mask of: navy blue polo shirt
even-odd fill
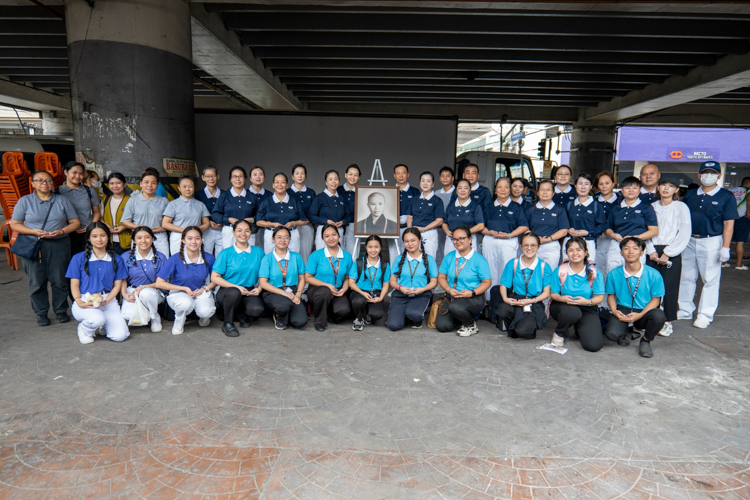
[[[348,210],[345,199],[341,196],[337,195],[329,195],[326,189],[316,196],[312,203],[309,211],[307,215],[309,220],[314,223],[321,226],[326,224],[329,219],[335,222],[341,221],[345,227],[351,222],[353,216]]]
[[[482,209],[476,202],[469,198],[466,206],[456,206],[457,200],[449,205],[446,211],[444,223],[448,224],[450,232],[461,226],[466,226],[470,228],[485,221]]]
[[[566,210],[553,201],[549,206],[545,208],[540,203],[534,204],[529,206],[526,214],[529,224],[530,231],[540,236],[547,237],[562,229],[569,229],[570,225]]]
[[[479,286],[483,280],[488,280],[492,278],[489,264],[485,258],[479,253],[472,249],[467,257],[463,257],[456,251],[449,253],[443,260],[439,269],[439,274],[445,274],[450,287],[453,288],[455,282],[455,291],[460,292],[466,290],[473,290]],[[456,280],[456,272],[458,269],[458,277]]]
[[[168,259],[163,253],[157,251],[155,263],[152,249],[146,257],[142,258],[136,249],[134,254],[129,254],[126,262],[128,277],[128,284],[133,287],[144,286],[155,283],[157,279],[158,273],[166,263]]]
[[[604,215],[604,211],[599,204],[593,197],[589,197],[585,203],[580,203],[578,199],[568,204],[567,209],[568,216],[571,227],[576,230],[584,230],[588,231],[588,235],[583,238],[589,240],[593,240],[606,231],[607,227],[607,220]]]
[[[222,192],[213,209],[211,215],[212,220],[218,224],[229,226],[229,218],[234,218],[240,220],[248,218],[252,218],[256,215],[258,207],[258,202],[257,197],[248,190],[244,189],[239,195],[234,191],[234,187]]]
[[[308,215],[310,208],[316,195],[315,191],[303,185],[303,190],[297,191],[295,187],[293,186],[287,189],[287,194],[296,200],[302,209],[305,214],[306,220]]]
[[[690,208],[692,224],[692,234],[704,237],[723,235],[723,221],[739,219],[735,198],[731,192],[718,186],[710,192],[703,194],[703,188],[689,191],[682,201]]]
[[[194,198],[202,202],[206,207],[210,213],[211,213],[223,191],[217,188],[217,196],[215,197],[209,196],[208,189],[206,186],[206,188],[196,191],[194,195]]]
[[[324,283],[330,284],[337,288],[342,288],[345,280],[349,274],[352,263],[352,258],[350,254],[339,247],[339,253],[336,255],[329,255],[327,246],[312,253],[309,257],[305,272]]]
[[[158,277],[175,285],[188,287],[192,290],[197,290],[206,284],[212,270],[215,260],[212,254],[205,253],[205,261],[199,258],[198,263],[187,263],[180,258],[179,252],[171,256],[166,263],[158,273]],[[235,251],[233,246],[227,250]]]
[[[600,193],[595,193],[594,197],[601,207],[605,217],[605,221],[609,221],[609,215],[613,207],[617,205],[622,201],[623,197],[619,193],[615,194],[611,194],[610,200],[605,200]]]
[[[507,233],[510,233],[519,227],[524,226],[528,227],[528,220],[522,206],[508,198],[504,204],[498,204],[497,200],[488,204],[485,208],[486,220],[486,226],[489,230]]]
[[[556,185],[554,189],[554,194],[552,200],[559,206],[564,208],[568,206],[568,203],[573,202],[578,196],[577,192],[573,186],[569,184],[566,190],[561,192]]]
[[[647,231],[649,226],[658,226],[657,218],[653,207],[649,204],[647,204],[638,199],[633,206],[627,206],[624,198],[619,204],[612,208],[609,216],[608,227],[623,237],[632,236],[637,236]]]
[[[103,260],[98,260],[93,252],[89,260],[88,273],[83,269],[86,262],[86,253],[82,252],[73,256],[68,267],[66,274],[66,278],[80,280],[79,286],[81,294],[89,293],[93,294],[102,292],[109,293],[113,289],[115,281],[126,279],[128,274],[125,264],[120,256],[116,254],[112,256],[106,254]],[[117,266],[116,272],[114,266],[115,262]]]
[[[442,200],[432,192],[427,199],[421,195],[411,203],[409,215],[413,216],[412,226],[421,227],[425,227],[433,222],[437,219],[445,219],[445,213]]]
[[[259,277],[268,279],[268,283],[277,288],[281,288],[284,283],[286,287],[296,287],[299,275],[305,274],[305,266],[299,253],[288,250],[285,258],[278,258],[274,250],[264,256],[260,264]],[[282,268],[286,271],[286,281],[284,281]]]
[[[284,225],[292,221],[302,221],[307,220],[304,212],[295,199],[288,195],[285,195],[285,200],[278,201],[275,194],[261,202],[259,209],[257,213],[256,220],[278,223]]]
[[[399,190],[400,194],[400,216],[408,216],[411,212],[411,205],[421,194],[420,190],[414,187],[407,183],[406,188]],[[400,226],[405,227],[405,222]]]
[[[252,188],[248,188],[248,192],[256,196],[257,200],[258,206],[265,200],[269,198],[274,194],[273,191],[266,190],[262,187],[260,192],[255,192]]]
[[[652,193],[648,192],[645,188],[641,187],[641,192],[639,196],[639,199],[647,204],[651,205],[655,200],[656,202],[659,198],[657,197],[658,193],[658,188]]]
[[[483,211],[487,205],[493,201],[493,197],[489,189],[481,185],[477,182],[471,187],[471,191],[469,197],[475,203],[482,207],[484,219],[487,220],[487,214]],[[455,202],[458,199],[456,190],[454,189],[449,202],[449,206]]]
[[[356,191],[346,188],[345,185],[340,185],[337,189],[337,194],[344,198],[347,208],[352,215],[354,212],[354,207]]]

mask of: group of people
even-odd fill
[[[308,322],[308,306],[318,332],[352,314],[354,331],[386,317],[385,298],[391,294],[385,325],[392,330],[421,327],[438,284],[447,297],[435,320],[436,329],[470,336],[478,332],[476,319],[485,311],[512,338],[533,338],[551,316],[558,322],[551,342],[562,347],[572,325],[586,350],[600,350],[605,336],[623,346],[642,332],[640,354],[651,356],[650,343],[657,333],[670,335],[672,320],[693,318],[695,283],[699,274],[705,283],[694,326],[704,328],[711,322],[718,303],[718,287],[722,263],[727,261],[737,207],[733,194],[717,185],[721,168],[712,161],[700,165],[701,187],[676,201],[677,186],[670,180],[661,180],[656,165],[644,166],[640,178],[626,177],[615,194],[616,182],[611,173],[581,174],[573,181],[570,167],[558,167],[554,180],[542,180],[530,202],[528,181],[499,177],[492,192],[480,185],[477,165],[468,165],[457,183],[452,168],[444,167],[437,175],[442,188],[435,190],[435,176],[429,171],[419,175],[419,190],[409,184],[409,167],[396,164],[393,175],[400,191],[400,239],[388,239],[389,260],[383,255],[385,240],[369,235],[360,256],[353,218],[359,166],[348,166],[341,186],[337,170],[325,172],[325,189],[319,195],[305,185],[308,170],[301,163],[291,168],[292,183],[284,172],[273,175],[272,191],[264,189],[265,173],[262,167],[229,169],[230,190],[218,189],[219,171],[211,166],[202,170],[203,189],[190,176],[179,179],[180,196],[171,201],[159,194],[158,172],[149,168],[140,176],[140,191],[128,196],[125,176],[113,172],[106,181],[110,193],[102,202],[83,181],[84,166],[75,162],[65,166],[66,183],[54,190],[51,176],[42,170],[33,174],[34,193],[21,198],[12,216],[12,230],[40,237],[39,257],[22,261],[30,280],[31,303],[40,326],[50,325],[47,283],[52,287],[52,308],[59,322],[66,322],[69,295],[81,343],[92,343],[97,332],[119,342],[129,335],[128,324],[139,306],[148,309],[151,331],[161,331],[161,316],[174,313],[173,334],[182,334],[186,319],[193,313],[203,327],[217,314],[224,333],[232,338],[262,316],[272,316],[276,329],[300,328]],[[599,316],[608,323],[603,333]]]

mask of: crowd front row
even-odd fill
[[[392,270],[381,254],[383,241],[377,236],[368,237],[365,257],[356,262],[341,246],[338,228],[331,224],[324,225],[320,234],[327,246],[312,253],[306,267],[299,254],[288,249],[292,232],[285,226],[274,227],[271,237],[274,248],[268,255],[249,243],[253,228],[242,218],[232,224],[234,243],[221,251],[216,259],[205,252],[201,227],[187,226],[181,233],[179,250],[168,258],[156,248],[157,238],[151,228],[142,225],[133,230],[133,250],[121,256],[114,251],[108,226],[101,222],[90,223],[84,237],[85,250],[73,256],[66,272],[75,302],[71,311],[78,322],[78,341],[88,345],[98,333],[118,342],[129,337],[128,324],[139,306],[148,311],[151,332],[162,331],[160,308],[165,301],[174,315],[172,335],[183,334],[187,317],[194,312],[200,326],[207,327],[215,314],[222,320],[222,331],[229,337],[240,336],[236,323],[245,329],[267,312],[272,317],[276,329],[301,328],[308,322],[308,301],[316,330],[325,331],[329,320],[338,323],[353,313],[355,332],[387,316],[385,324],[390,330],[421,329],[437,283],[445,290],[449,303],[436,315],[436,329],[441,332],[457,331],[457,335],[467,337],[479,332],[476,321],[486,306],[485,292],[489,292],[491,313],[497,325],[511,338],[533,339],[547,323],[547,304],[551,298],[550,315],[558,322],[551,341],[562,348],[572,326],[585,351],[601,350],[605,337],[625,347],[636,334],[629,327],[644,331],[638,352],[645,357],[652,357],[651,343],[667,319],[659,304],[666,291],[660,273],[641,263],[647,245],[634,235],[624,238],[619,244],[625,264],[610,271],[605,287],[602,275],[590,264],[586,239],[571,236],[565,244],[566,261],[553,271],[538,255],[543,244],[539,236],[530,232],[520,237],[521,256],[507,263],[498,286],[493,287],[489,262],[473,248],[471,228],[462,225],[451,232],[454,251],[445,256],[440,268],[424,250],[420,230],[409,227],[401,238],[405,249]],[[608,294],[607,328],[603,333],[597,308]],[[391,288],[393,292],[386,316],[384,300]]]

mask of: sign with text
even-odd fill
[[[667,159],[677,161],[689,161],[702,162],[712,160],[719,161],[719,150],[714,148],[680,147],[682,148],[671,148],[667,150]]]
[[[525,138],[525,132],[517,132],[519,133],[512,134],[511,137],[511,142],[515,142],[520,140],[521,139]]]
[[[177,177],[188,176],[197,177],[198,173],[197,169],[197,165],[194,160],[174,158],[163,158],[163,168],[167,176]]]

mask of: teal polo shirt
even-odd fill
[[[659,272],[649,266],[641,265],[640,282],[636,293],[636,285],[638,284],[638,274],[627,278],[628,284],[624,273],[624,266],[617,267],[608,273],[606,285],[606,294],[615,295],[617,304],[621,306],[639,310],[644,309],[653,297],[663,297],[665,294],[665,288],[663,280]],[[634,299],[631,294],[631,290],[637,294]]]
[[[264,253],[259,247],[249,246],[246,251],[241,251],[234,245],[221,251],[216,259],[212,270],[218,273],[227,281],[233,284],[247,288],[258,286],[259,270],[261,262],[264,257]]]
[[[275,250],[264,256],[260,264],[259,277],[268,279],[268,283],[277,288],[281,288],[284,282],[281,267],[286,267],[286,287],[295,287],[298,282],[298,276],[305,273],[305,268],[304,263],[299,253],[288,250],[284,259],[276,259]]]
[[[466,290],[473,290],[477,288],[483,280],[491,279],[491,272],[489,264],[485,258],[473,249],[466,258],[461,257],[456,250],[448,254],[443,260],[438,273],[446,275],[449,286],[453,288],[456,282],[455,290],[459,292]],[[457,268],[459,269],[457,283],[455,279]],[[455,261],[458,256],[458,263]]]
[[[423,288],[427,286],[428,282],[426,274],[426,269],[424,265],[423,257],[421,254],[417,259],[413,259],[407,254],[406,258],[403,265],[403,270],[398,278],[398,284],[403,287],[412,288]],[[438,268],[434,259],[429,255],[427,256],[430,276],[430,279],[437,278],[438,272]],[[393,273],[397,274],[401,268],[400,265],[402,258],[399,256],[394,264]]]
[[[525,268],[522,265],[521,258],[513,259],[506,264],[502,275],[500,284],[504,286],[508,289],[513,289],[517,295],[524,295],[528,297],[535,297],[541,295],[545,287],[551,286],[553,273],[549,265],[537,257],[531,269]],[[528,294],[525,286],[524,277],[529,280],[528,287]],[[515,274],[513,269],[517,260]]]
[[[339,289],[343,287],[344,282],[349,274],[352,263],[352,258],[350,254],[339,247],[339,251],[337,255],[329,256],[327,247],[322,249],[317,250],[310,255],[305,271],[313,277],[325,283],[330,284]]]
[[[560,266],[554,272],[554,278],[551,285],[551,292],[565,296],[580,297],[590,299],[595,295],[603,295],[605,292],[603,280],[601,272],[597,272],[593,284],[589,286],[588,278],[584,269],[581,274],[573,273],[570,268],[561,292],[561,282],[559,277]]]
[[[382,290],[383,285],[388,283],[390,279],[390,265],[386,262],[384,274],[381,271],[381,264],[379,260],[375,265],[369,263],[366,256],[364,258],[362,275],[358,277],[358,265],[357,261],[353,261],[352,265],[349,272],[349,277],[354,279],[360,290],[369,291]]]

